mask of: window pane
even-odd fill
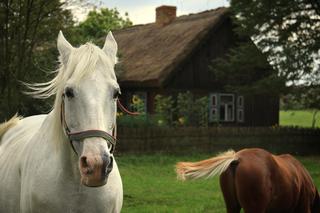
[[[218,120],[218,116],[217,109],[213,109],[209,112],[211,112],[210,118],[212,118],[209,120],[213,121],[217,121]]]
[[[211,99],[212,103],[211,101],[212,106],[216,106],[216,95],[213,95]]]
[[[233,104],[233,96],[231,95],[222,95],[221,94],[220,99],[221,104]]]
[[[219,111],[220,120],[222,121],[226,121],[231,122],[229,121],[234,121],[234,95],[230,94],[221,94],[220,97],[220,108],[219,106],[220,112]]]
[[[243,96],[238,96],[238,98],[237,103],[238,107],[242,108],[243,106]]]
[[[226,115],[225,117],[226,114],[225,105],[221,105],[220,108],[220,120],[222,121],[226,121]]]
[[[244,114],[242,109],[238,109],[238,114],[237,112],[238,115],[237,116],[239,117],[237,118],[239,122],[243,122],[244,120]]]
[[[225,120],[229,121],[233,121],[233,105],[227,105],[227,119]]]

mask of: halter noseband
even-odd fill
[[[116,137],[115,139],[116,131],[116,125],[113,129],[113,135],[111,135],[105,131],[101,130],[94,130],[96,129],[87,130],[76,132],[71,132],[67,125],[66,120],[65,122],[64,102],[64,94],[62,95],[61,112],[61,121],[64,128],[66,134],[70,142],[70,144],[73,150],[76,154],[78,154],[76,151],[74,146],[72,142],[75,141],[79,142],[84,139],[94,137],[99,137],[104,139],[111,144],[110,154],[111,153],[112,154],[114,152],[116,144]]]

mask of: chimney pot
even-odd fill
[[[156,24],[160,26],[165,26],[171,23],[176,17],[176,8],[175,6],[171,6],[163,5],[164,6],[157,7],[156,10]]]

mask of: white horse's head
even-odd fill
[[[112,137],[116,124],[116,101],[120,91],[114,70],[114,66],[116,62],[117,44],[110,31],[105,41],[104,47],[101,49],[90,43],[83,45],[78,48],[74,48],[64,37],[60,31],[58,38],[57,44],[60,55],[61,67],[59,72],[64,72],[60,78],[62,85],[55,94],[61,95],[61,115],[62,125],[70,141],[70,149],[73,149],[79,157],[79,167],[81,178],[81,183],[87,186],[101,186],[106,183],[113,166],[113,158],[112,151],[115,141]]]

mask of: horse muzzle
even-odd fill
[[[113,157],[106,154],[102,154],[104,155],[81,155],[79,164],[81,179],[81,183],[86,186],[93,187],[97,187],[105,185],[107,183],[108,177],[111,172],[113,168]]]

